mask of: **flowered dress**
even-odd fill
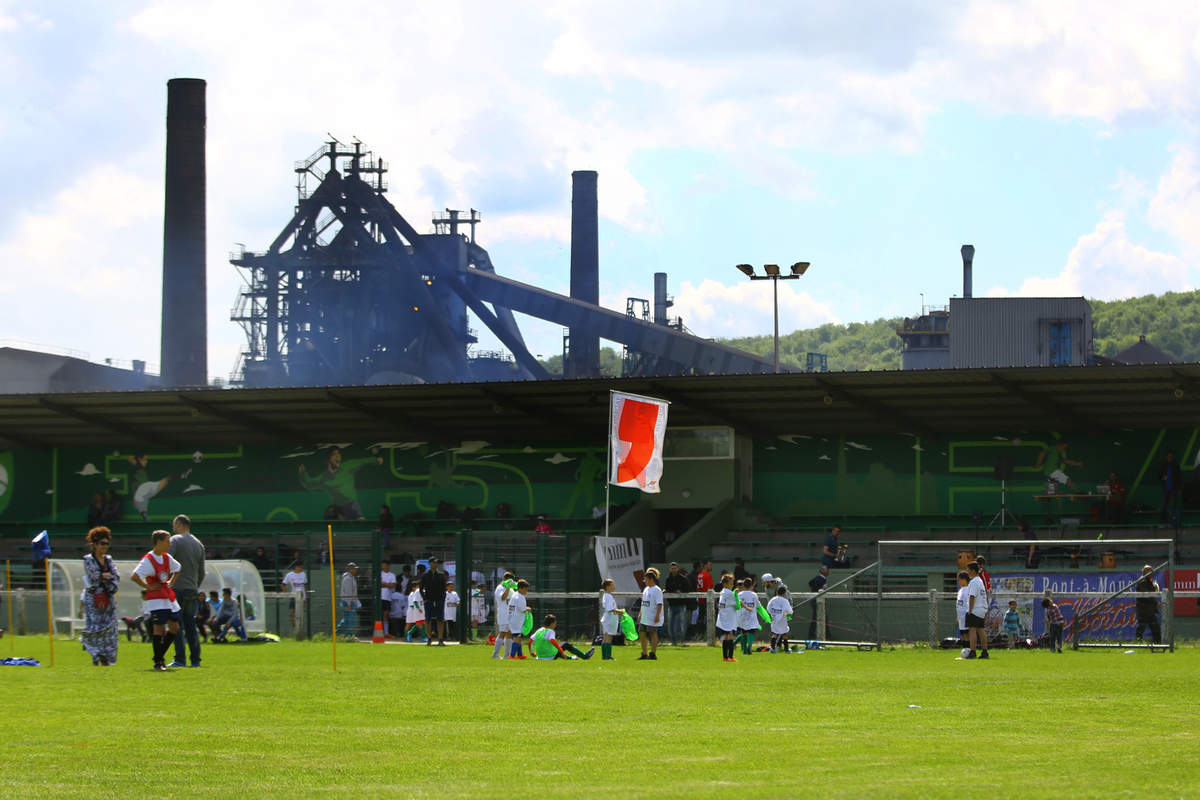
[[[109,556],[104,556],[106,567],[101,570],[101,565],[92,554],[84,556],[84,587],[81,600],[85,624],[81,638],[83,649],[89,653],[95,663],[103,659],[114,665],[117,660],[118,634],[118,619],[116,607],[116,596],[119,585],[119,577],[115,564]],[[109,598],[108,607],[103,610],[96,608],[93,595],[101,591],[106,592]],[[102,579],[100,574],[105,571],[112,573],[110,578]]]

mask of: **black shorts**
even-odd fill
[[[179,613],[168,609],[157,609],[150,612],[151,623],[155,625],[166,625],[168,621],[180,622],[180,617]]]
[[[442,621],[444,614],[444,597],[436,599],[434,598],[426,598],[425,603],[425,618],[427,622],[438,621]]]
[[[965,618],[966,625],[968,629],[983,629],[985,626],[985,622],[984,618],[975,615],[968,612]]]
[[[730,635],[736,632],[733,630],[726,630],[716,626],[716,631],[718,635],[724,636],[725,635]]]

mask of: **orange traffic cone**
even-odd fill
[[[383,631],[383,626],[381,621],[375,621],[372,642],[375,643],[384,643],[385,639]]]

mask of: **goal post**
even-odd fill
[[[1141,539],[901,539],[876,541],[878,568],[875,575],[875,627],[880,647],[885,640],[916,639],[917,614],[896,602],[909,596],[896,588],[913,590],[924,574],[928,599],[928,638],[931,646],[957,635],[955,619],[956,575],[971,560],[984,555],[992,583],[985,625],[989,641],[1006,643],[1003,620],[1010,601],[1015,601],[1021,633],[1017,641],[1022,646],[1034,646],[1046,640],[1048,628],[1040,600],[1051,596],[1064,616],[1063,640],[1073,647],[1141,647],[1174,651],[1175,542],[1168,538]],[[1150,566],[1159,592],[1135,592],[1144,566]],[[1155,625],[1139,625],[1138,602],[1153,601]],[[1026,566],[1025,556],[1033,545],[1038,549],[1044,562],[1033,568]],[[1160,630],[1159,642],[1138,644],[1141,633]],[[909,576],[907,585],[899,577]]]

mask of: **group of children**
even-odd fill
[[[388,608],[388,636],[392,638],[402,637],[407,641],[429,641],[431,632],[427,629],[424,602],[420,589],[415,580],[409,581],[407,587],[395,582],[395,576],[392,576],[394,589],[385,584],[382,589],[384,606]],[[443,612],[447,635],[453,636],[458,617],[458,609],[461,603],[453,580],[447,581]],[[384,578],[388,577],[391,573],[384,573]]]
[[[961,652],[961,659],[989,659],[988,640],[985,622],[990,602],[991,582],[981,558],[967,563],[967,569],[958,573],[957,580],[959,587],[956,600],[956,613],[960,638],[968,644]],[[1053,652],[1062,652],[1062,639],[1064,623],[1062,612],[1052,598],[1048,596],[1040,600],[1046,616],[1049,649]],[[1017,601],[1012,598],[1008,603],[1002,622],[1009,649],[1016,649],[1022,630]]]
[[[765,614],[760,613],[760,600],[754,589],[754,579],[747,577],[736,583],[732,573],[725,573],[720,576],[721,591],[718,599],[716,624],[717,634],[722,642],[722,659],[726,662],[737,662],[734,651],[740,645],[743,656],[752,654],[754,640],[761,627],[760,621],[769,622],[771,634],[770,653],[790,653],[788,640],[792,610],[786,586],[779,586],[765,607]],[[740,591],[735,591],[735,583]]]

